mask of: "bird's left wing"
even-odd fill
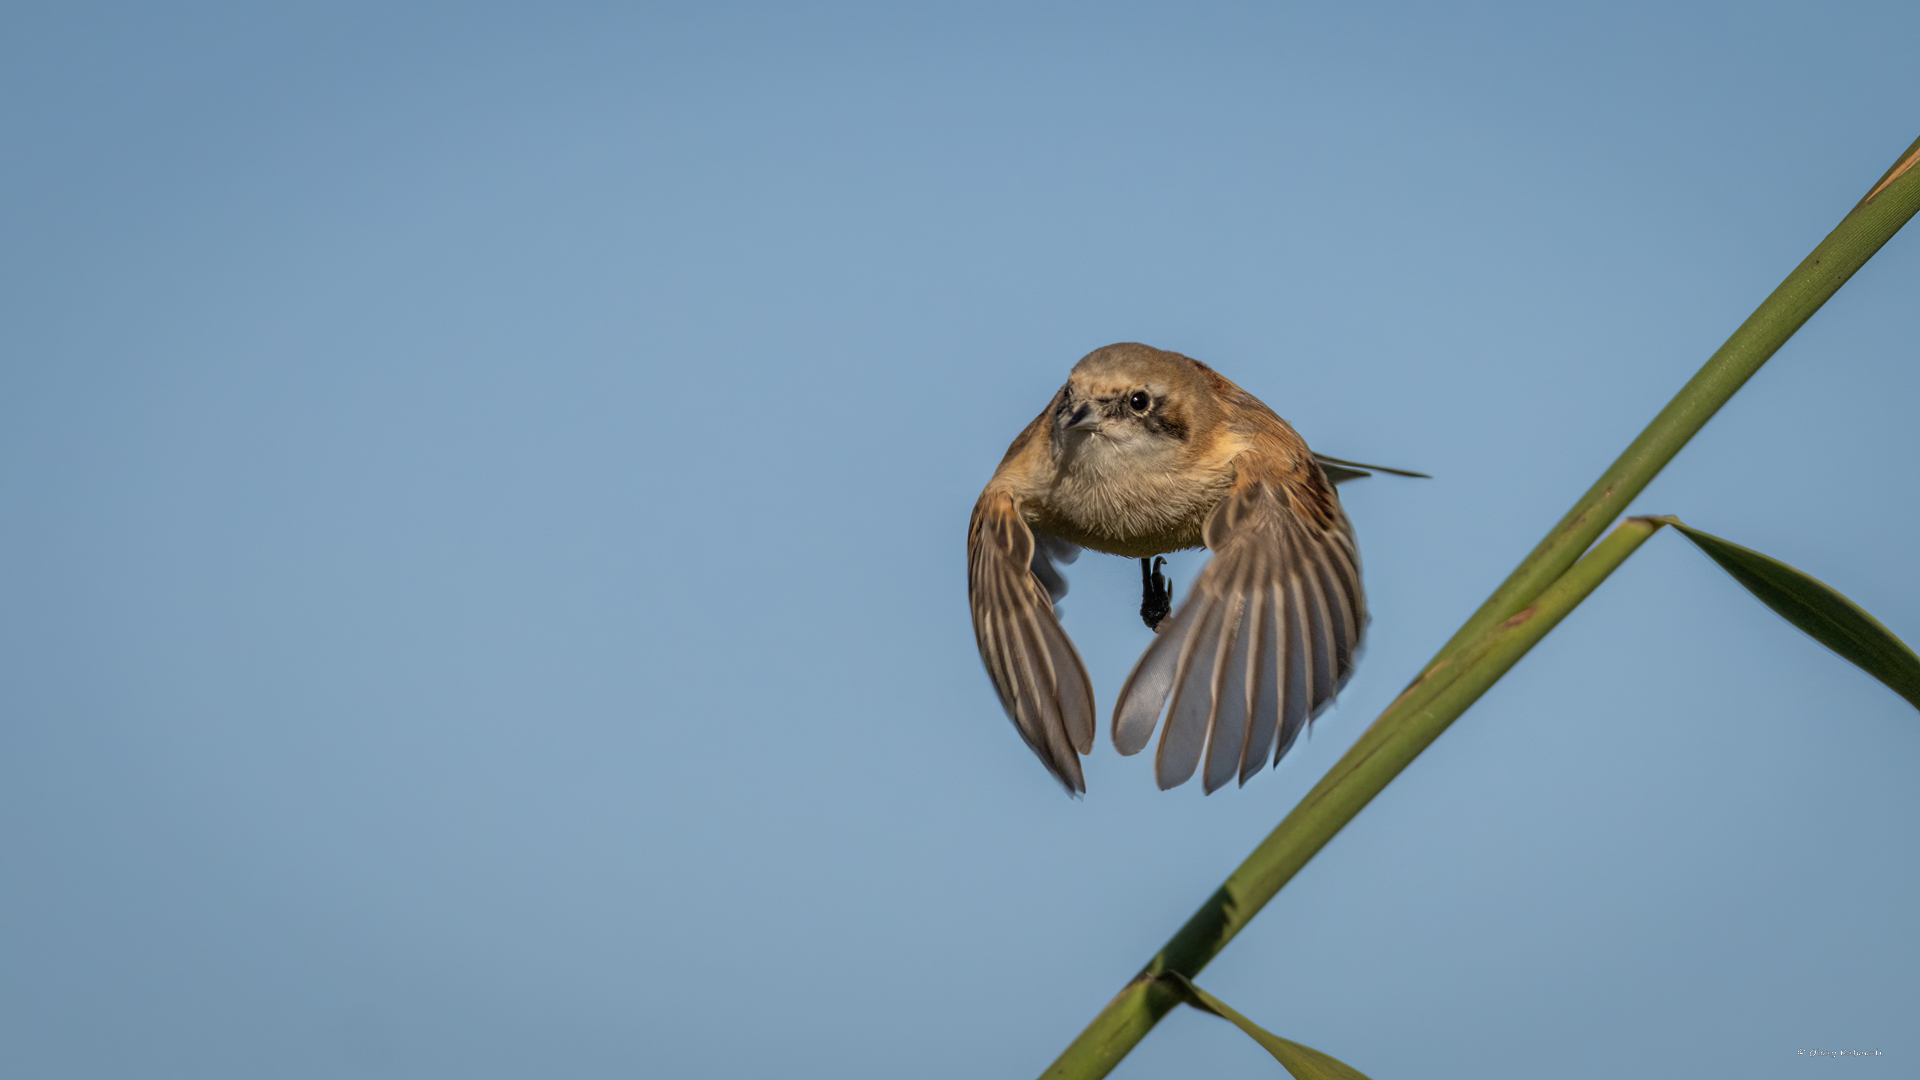
[[[1367,619],[1356,548],[1350,527],[1329,484],[1313,464],[1288,473],[1249,453],[1236,460],[1236,483],[1206,520],[1204,543],[1215,554],[1193,584],[1190,596],[1143,654],[1122,689],[1113,717],[1115,747],[1124,755],[1144,749],[1164,709],[1168,717],[1155,762],[1156,781],[1163,790],[1187,781],[1205,755],[1204,788],[1210,793],[1238,776],[1241,783],[1286,751],[1305,724],[1328,704],[1347,678]]]
[[[1070,561],[1079,549],[1048,536],[1037,541],[1009,495],[988,488],[974,509],[968,530],[968,577],[970,606],[980,654],[1005,710],[1028,745],[1071,794],[1086,791],[1079,755],[1091,753],[1095,728],[1092,687],[1084,666],[1056,617],[1053,603],[1066,592],[1064,580],[1052,563]]]

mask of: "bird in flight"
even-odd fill
[[[1158,632],[1123,685],[1113,715],[1112,739],[1123,756],[1142,751],[1165,715],[1154,771],[1162,790],[1183,784],[1200,768],[1207,794],[1237,778],[1241,784],[1287,751],[1303,727],[1330,702],[1349,676],[1367,620],[1357,548],[1333,485],[1377,471],[1424,476],[1316,455],[1286,421],[1249,393],[1196,359],[1131,342],[1098,348],[1079,361],[1049,405],[1016,437],[972,511],[968,535],[969,599],[979,652],[1003,706],[1025,741],[1071,795],[1086,791],[1079,755],[1091,753],[1095,735],[1094,697],[1088,674],[1054,612],[1067,587],[1059,568],[1087,549],[1141,560],[1143,621]],[[1205,545],[1213,554],[1176,613],[1162,568],[1165,553]]]

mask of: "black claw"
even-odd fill
[[[1149,629],[1157,631],[1158,626],[1172,611],[1172,595],[1171,584],[1161,570],[1167,561],[1164,556],[1140,559],[1142,573],[1143,597],[1140,613],[1142,620]]]

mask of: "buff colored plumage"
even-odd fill
[[[1155,626],[1153,555],[1204,545],[1214,553],[1178,612],[1163,625],[1123,686],[1113,716],[1113,739],[1122,754],[1138,753],[1167,715],[1154,770],[1162,789],[1183,783],[1201,766],[1207,793],[1238,777],[1241,783],[1282,754],[1348,678],[1367,619],[1357,549],[1332,484],[1376,467],[1317,457],[1291,427],[1256,398],[1197,360],[1137,344],[1116,344],[1083,357],[1047,408],[1016,438],[974,508],[968,538],[970,604],[980,653],[1005,709],[1030,747],[1070,793],[1086,790],[1079,757],[1092,751],[1095,725],[1092,686],[1052,607],[1066,591],[1058,564],[1072,561],[1081,548],[1142,559],[1149,598],[1141,613]]]

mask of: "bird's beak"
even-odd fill
[[[1101,418],[1093,403],[1087,402],[1079,405],[1067,418],[1062,430],[1068,432],[1098,429],[1101,425]]]

